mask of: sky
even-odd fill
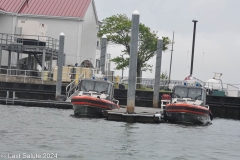
[[[190,74],[191,57],[192,51],[193,29],[194,24],[192,21],[193,19],[197,20],[194,57],[193,76],[203,81],[213,78],[214,73],[222,73],[222,79],[223,83],[240,84],[240,17],[239,19],[240,12],[239,8],[240,4],[240,0],[95,0],[96,8],[99,21],[116,14],[125,14],[130,18],[132,17],[132,13],[136,10],[140,13],[140,22],[148,26],[154,31],[158,31],[158,36],[169,37],[172,41],[173,31],[175,34],[173,49],[173,55],[171,77],[172,80],[182,80]],[[162,60],[161,71],[169,73],[171,50],[171,44],[168,50],[162,53]],[[111,54],[112,58],[120,55],[123,48],[119,46],[108,46],[107,53]],[[156,57],[154,57],[147,62],[153,65],[153,72],[147,71],[143,73],[143,78],[154,78],[155,70]],[[122,71],[115,70],[115,75],[121,75]],[[124,72],[124,76],[128,76],[128,68]],[[113,62],[110,67],[114,70],[115,66]]]

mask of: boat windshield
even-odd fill
[[[102,93],[109,94],[108,91],[109,84],[104,82],[96,82],[94,91],[99,92],[97,93]]]
[[[176,87],[174,92],[177,97],[180,98],[188,98],[202,100],[202,89],[200,88],[190,88],[180,87]]]
[[[94,91],[94,86],[95,82],[94,81],[82,80],[81,85],[81,90],[86,92],[90,91]]]
[[[175,88],[175,92],[174,92],[177,97],[182,98],[186,98],[187,97],[188,89],[189,88],[177,87]]]
[[[91,91],[93,91],[99,93],[99,94],[102,93],[110,95],[110,84],[105,82],[93,81],[86,80],[82,80],[81,85],[81,90],[86,92]]]
[[[202,89],[200,88],[189,88],[188,95],[189,98],[194,99],[202,100]]]

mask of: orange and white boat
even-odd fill
[[[113,83],[110,82],[105,80],[87,79],[82,79],[80,83],[78,95],[72,97],[71,102],[72,105],[74,110],[74,114],[78,116],[97,117],[103,117],[103,111],[106,110],[118,109],[119,108],[118,101],[114,99],[113,94],[114,96],[114,88]]]
[[[210,123],[213,118],[213,117],[208,105],[206,105],[206,92],[205,88],[204,88],[199,85],[195,86],[189,85],[184,84],[186,85],[178,85],[174,86],[172,95],[171,102],[165,106],[164,115],[168,122],[178,123],[199,124],[206,124]]]

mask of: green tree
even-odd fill
[[[118,70],[127,68],[129,66],[130,46],[130,37],[131,25],[131,21],[126,15],[122,14],[118,14],[107,18],[102,21],[102,23],[98,36],[103,36],[104,34],[107,35],[107,39],[109,44],[119,45],[124,46],[124,49],[122,50],[122,54],[112,59],[111,61],[116,63],[117,64],[116,69]],[[157,32],[153,31],[148,27],[140,22],[139,29],[139,47],[137,63],[137,77],[141,77],[141,71],[145,71],[149,70],[152,71],[152,65],[147,63],[149,59],[153,57],[155,54],[156,49],[157,51]],[[167,50],[170,43],[170,41],[168,37],[162,37],[163,41],[163,51]],[[140,81],[140,79],[138,79],[138,84]],[[123,55],[126,55],[125,58]]]

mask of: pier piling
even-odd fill
[[[158,108],[159,103],[159,99],[160,79],[161,69],[162,53],[163,40],[160,37],[157,42],[156,64],[155,75],[154,91],[153,102],[153,106],[154,108]]]
[[[63,32],[60,35],[59,42],[59,46],[58,61],[58,72],[57,76],[56,89],[56,100],[58,100],[61,95],[62,81],[62,74],[63,62],[64,46],[64,42],[65,36]]]
[[[127,112],[128,114],[132,114],[134,113],[135,101],[136,80],[137,65],[138,51],[138,45],[139,23],[140,15],[138,11],[134,11],[132,15],[132,19],[131,38],[130,54],[129,67],[129,76],[128,83],[127,102]]]
[[[101,50],[100,63],[100,67],[102,74],[105,74],[105,70],[106,66],[105,68],[106,63],[105,65],[106,61],[106,57],[107,47],[107,38],[105,34],[101,39]]]
[[[10,69],[11,65],[11,51],[9,51],[8,56],[8,69]],[[11,72],[11,71],[10,70],[10,72]]]
[[[2,46],[0,44],[0,69],[1,67],[2,55]],[[1,74],[1,70],[0,72]]]

